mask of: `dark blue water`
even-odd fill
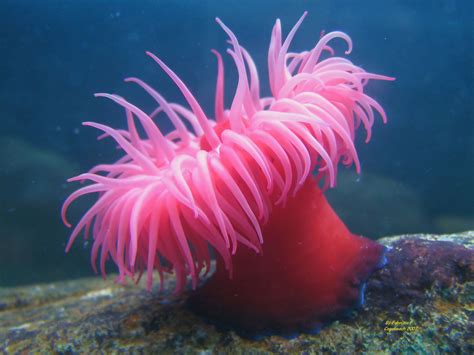
[[[110,162],[117,156],[112,143],[96,141],[97,131],[80,126],[82,121],[92,120],[122,128],[125,122],[121,109],[104,99],[93,99],[94,92],[119,93],[147,111],[154,109],[153,101],[137,88],[121,80],[130,75],[142,77],[171,101],[184,102],[175,86],[143,52],[148,49],[158,55],[182,77],[208,113],[212,113],[215,81],[215,60],[209,49],[215,48],[225,53],[226,36],[213,20],[217,15],[231,28],[256,60],[266,94],[266,58],[271,29],[277,17],[281,18],[285,34],[306,9],[310,13],[295,38],[293,50],[309,49],[319,37],[321,31],[342,30],[352,37],[355,47],[350,59],[367,70],[397,77],[395,83],[373,82],[368,91],[386,108],[389,125],[376,124],[372,141],[367,146],[360,140],[357,144],[363,169],[362,177],[342,176],[337,190],[330,193],[330,199],[353,231],[375,238],[390,234],[420,232],[451,232],[474,228],[474,106],[472,102],[474,75],[473,4],[469,0],[397,1],[200,1],[20,1],[2,0],[0,4],[0,239],[0,286],[88,275],[88,246],[78,242],[70,256],[62,252],[69,233],[59,220],[60,205],[71,189],[64,184],[66,178],[88,169],[98,162]],[[227,106],[236,83],[236,72],[227,58]]]

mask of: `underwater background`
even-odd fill
[[[90,275],[88,242],[77,243],[68,256],[64,250],[70,231],[62,225],[59,213],[62,202],[76,185],[66,183],[66,179],[90,168],[100,162],[112,162],[118,155],[111,141],[97,141],[98,131],[81,125],[82,121],[90,120],[116,127],[125,127],[123,110],[109,101],[92,98],[95,92],[118,93],[149,112],[155,108],[154,102],[138,88],[123,82],[126,76],[136,76],[144,79],[170,101],[184,103],[181,94],[161,70],[144,53],[147,49],[161,57],[187,84],[209,114],[213,112],[216,65],[210,49],[226,49],[226,36],[213,19],[218,16],[234,31],[256,62],[262,82],[262,93],[268,93],[266,58],[271,29],[276,18],[281,18],[285,34],[306,9],[309,15],[295,37],[293,49],[303,50],[313,46],[321,31],[341,30],[350,35],[354,43],[351,61],[369,71],[396,77],[393,83],[371,81],[367,91],[386,109],[389,123],[376,122],[371,142],[366,145],[361,131],[357,144],[363,172],[357,177],[352,169],[341,169],[336,189],[327,192],[330,201],[352,231],[374,239],[402,233],[444,233],[474,229],[474,76],[474,53],[473,2],[468,0],[309,1],[170,1],[109,1],[101,0],[65,1],[1,0],[0,5],[0,219],[0,286],[10,286]],[[226,106],[236,86],[236,72],[226,57]],[[70,220],[75,221],[91,201],[85,200],[75,205]],[[337,53],[344,51],[343,43],[335,42]],[[160,128],[170,128],[167,122],[160,122]]]

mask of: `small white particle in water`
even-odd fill
[[[92,291],[86,294],[79,299],[93,299],[101,297],[110,297],[114,294],[113,293],[111,288],[106,288],[108,289],[105,289],[97,291]]]
[[[74,128],[73,133],[77,135],[77,134],[81,133],[80,132],[79,128]]]

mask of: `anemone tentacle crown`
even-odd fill
[[[118,267],[120,281],[147,270],[147,285],[151,289],[154,269],[162,279],[163,272],[175,272],[177,279],[176,293],[182,291],[189,275],[195,288],[200,276],[210,268],[209,244],[220,256],[230,274],[233,266],[232,256],[240,248],[249,248],[259,253],[272,236],[263,235],[262,230],[276,207],[283,206],[299,191],[315,171],[324,188],[335,186],[338,164],[353,165],[359,172],[360,166],[354,143],[357,128],[363,124],[369,142],[376,112],[386,123],[386,116],[381,106],[363,91],[369,80],[392,80],[392,78],[367,72],[347,59],[336,56],[329,42],[341,38],[347,45],[346,55],[352,51],[352,40],[343,32],[326,33],[311,50],[297,53],[288,51],[293,38],[305,16],[305,12],[283,41],[280,20],[274,24],[268,54],[268,71],[271,96],[261,98],[259,79],[255,63],[230,30],[217,18],[218,23],[229,36],[231,47],[227,51],[235,63],[238,73],[237,87],[229,109],[224,109],[224,65],[222,56],[214,50],[218,66],[214,120],[207,116],[188,88],[174,72],[152,53],[146,52],[169,76],[181,91],[189,107],[167,102],[160,94],[139,78],[125,79],[140,86],[157,101],[157,109],[150,114],[115,94],[95,94],[114,101],[125,109],[127,129],[114,129],[101,124],[89,122],[83,123],[104,132],[102,137],[112,137],[123,151],[123,157],[111,164],[100,164],[69,181],[87,180],[93,182],[71,194],[64,204],[62,213],[65,223],[70,226],[65,217],[68,206],[79,197],[88,194],[98,194],[98,199],[76,224],[67,246],[68,251],[81,230],[93,235],[92,262],[95,268],[97,258],[104,276],[106,259],[111,258]],[[153,121],[157,115],[167,115],[175,129],[165,135]]]

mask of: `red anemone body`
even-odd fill
[[[271,331],[282,333],[290,333],[297,330],[310,332],[319,329],[322,324],[340,315],[346,310],[363,302],[363,285],[372,272],[382,265],[384,247],[374,241],[352,234],[336,214],[329,204],[313,178],[309,178],[295,197],[290,199],[285,207],[278,208],[273,211],[269,221],[263,229],[264,243],[261,255],[241,247],[233,257],[233,273],[231,279],[221,259],[217,260],[217,271],[208,282],[191,296],[191,305],[199,313],[221,324],[230,324],[253,334]]]

